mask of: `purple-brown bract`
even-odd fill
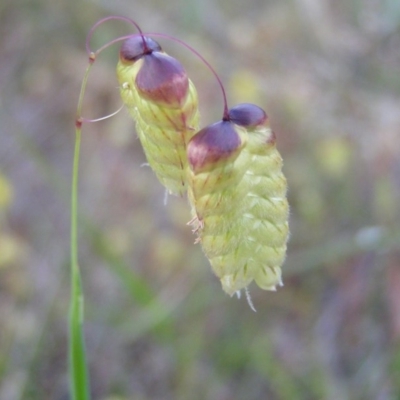
[[[235,130],[230,122],[226,121],[220,121],[199,131],[188,144],[187,153],[188,159],[191,169],[197,173],[203,172],[209,168],[213,168],[220,162],[224,162],[229,158],[238,153],[242,144],[241,138]]]

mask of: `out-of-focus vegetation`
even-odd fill
[[[141,167],[145,160],[127,111],[107,121],[84,126],[80,192],[80,257],[86,300],[86,334],[93,400],[202,399],[224,400],[399,399],[400,391],[400,3],[396,0],[188,1],[97,1],[3,0],[0,9],[0,400],[68,399],[67,358],[67,317],[69,293],[69,193],[73,146],[74,115],[81,79],[88,60],[83,45],[90,26],[103,15],[118,14],[135,18],[145,31],[164,32],[186,40],[211,62],[225,82],[231,106],[239,102],[256,102],[268,111],[285,163],[291,209],[291,238],[283,275],[286,285],[274,294],[250,287],[257,313],[252,313],[244,299],[229,298],[222,291],[188,226],[189,212],[185,199],[170,197],[164,207],[163,189],[149,169]],[[83,114],[93,118],[110,113],[120,106],[115,75],[117,47],[102,54],[91,73]],[[199,89],[203,126],[219,118],[222,112],[221,96],[210,73],[191,53],[174,43],[160,40],[168,52],[181,60]],[[128,25],[112,21],[97,32],[91,46],[96,48],[118,35],[133,32]]]

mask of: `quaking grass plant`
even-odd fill
[[[268,118],[264,110],[253,104],[240,104],[229,109],[224,88],[220,79],[212,67],[197,51],[178,39],[164,34],[154,33],[143,33],[138,25],[130,18],[110,16],[97,22],[89,32],[86,44],[89,61],[82,83],[77,109],[71,200],[71,294],[69,320],[69,370],[71,395],[73,400],[86,400],[90,398],[90,393],[83,328],[84,316],[84,300],[78,258],[78,177],[82,123],[99,121],[113,115],[94,120],[82,118],[82,106],[89,73],[97,57],[104,49],[122,40],[117,71],[121,97],[136,123],[137,132],[148,162],[168,192],[182,196],[187,193],[193,219],[189,223],[197,237],[195,243],[200,243],[222,285],[223,290],[230,295],[237,294],[244,288],[250,307],[255,311],[247,287],[253,280],[261,289],[276,290],[276,285],[282,285],[281,268],[285,258],[288,235],[288,205],[286,197],[287,184],[282,171],[282,159],[276,148],[276,138],[269,126]],[[216,79],[223,95],[223,115],[220,121],[199,130],[199,119],[197,91],[180,62],[164,52],[159,44],[149,36],[167,38],[183,45],[204,62]],[[115,39],[94,52],[90,49],[90,41],[93,34],[100,25],[112,19],[128,22],[136,28],[139,33]]]

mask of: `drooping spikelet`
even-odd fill
[[[117,68],[117,75],[120,85],[120,92],[123,100],[136,122],[136,128],[148,161],[160,181],[172,194],[183,194],[186,190],[186,177],[185,170],[187,165],[186,146],[190,139],[198,130],[199,118],[197,93],[193,84],[189,79],[182,65],[175,59],[164,53],[158,43],[147,37],[137,36],[127,39],[122,45],[120,51],[120,58]]]
[[[231,295],[247,286],[254,280],[261,289],[274,290],[277,284],[282,284],[280,268],[285,258],[288,235],[288,203],[286,197],[287,185],[282,170],[282,159],[276,148],[274,134],[269,127],[267,115],[261,108],[251,104],[241,104],[229,110],[229,120],[218,122],[203,129],[192,138],[188,146],[188,178],[189,186],[188,193],[193,215],[192,223],[205,253],[209,259],[213,270],[220,279],[224,290]]]

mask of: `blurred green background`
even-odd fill
[[[244,299],[229,298],[222,291],[186,222],[190,219],[186,200],[172,197],[163,205],[164,190],[149,169],[140,167],[145,160],[131,120],[125,110],[107,121],[84,125],[80,189],[80,257],[86,300],[86,336],[93,400],[202,399],[223,400],[400,399],[400,3],[396,0],[249,0],[133,1],[1,0],[0,13],[0,400],[68,399],[67,354],[67,318],[69,295],[69,197],[76,105],[82,76],[86,67],[85,36],[97,19],[112,14],[133,17],[146,32],[163,32],[185,40],[211,62],[225,83],[230,103],[255,102],[268,112],[285,164],[291,208],[291,235],[287,260],[283,268],[285,286],[273,294],[249,287],[257,313],[252,312]],[[90,119],[110,113],[120,106],[115,70],[118,45],[102,54],[91,72],[83,113]],[[182,61],[199,90],[203,126],[221,118],[222,100],[213,76],[195,56],[175,43],[160,39],[165,50]],[[119,35],[134,32],[129,25],[113,21],[98,29],[91,44],[94,49]]]

